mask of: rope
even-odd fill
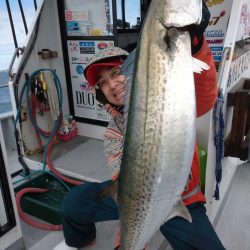
[[[215,169],[216,185],[213,197],[215,197],[215,201],[220,199],[219,191],[219,187],[222,177],[222,162],[224,147],[224,127],[223,108],[224,100],[222,91],[221,88],[218,92],[218,94],[217,98],[213,111],[213,119],[214,139],[214,143],[216,150],[216,164]]]

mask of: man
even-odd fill
[[[123,142],[123,115],[122,111],[124,103],[124,99],[126,88],[126,78],[120,67],[128,53],[120,48],[112,47],[98,54],[89,64],[85,69],[85,76],[91,86],[95,87],[96,94],[96,98],[111,115],[111,119],[104,135],[104,142],[106,158],[111,171],[113,180],[119,178],[120,165],[122,154]],[[65,243],[63,242],[55,248],[61,250],[81,248],[94,242],[96,235],[95,223],[100,221],[115,220],[119,218],[117,205],[111,197],[100,198],[100,193],[113,181],[107,181],[102,183],[89,183],[73,188],[64,199],[61,209],[63,229],[65,238]],[[199,187],[200,166],[197,145],[195,148],[190,177],[182,196],[182,200],[187,207],[192,217],[192,224],[180,217],[174,217],[161,226],[160,230],[174,249],[180,250],[197,249],[210,249],[217,250],[224,248],[214,230],[206,215],[206,210],[204,206],[205,198]],[[199,27],[193,27],[190,31],[192,42],[192,52],[194,57],[208,64],[210,69],[199,74],[194,73],[197,109],[197,115],[198,117],[206,113],[213,107],[217,94],[216,73],[213,58],[207,43],[203,37],[203,33],[207,25],[209,18],[209,13],[205,8],[205,18]],[[119,234],[115,245],[115,249],[119,249]],[[128,57],[133,58],[134,52]]]

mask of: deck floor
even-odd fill
[[[102,140],[92,139],[82,136],[78,136],[72,140],[68,142],[60,142],[52,146],[52,150],[51,157],[54,167],[69,175],[80,178],[84,180],[95,181],[103,181],[111,179],[111,175],[107,165],[104,153],[104,146]],[[36,154],[28,157],[31,158],[29,159],[41,162],[43,157],[43,154]]]
[[[217,225],[216,230],[222,242],[227,250],[250,250],[250,163],[244,163],[239,165],[236,171],[228,197]]]
[[[62,231],[56,232],[50,232],[42,230],[36,229],[22,222],[21,226],[24,237],[24,243],[26,247],[26,250],[51,250],[59,243],[64,239]],[[95,244],[91,246],[84,248],[84,250],[114,250],[114,245],[117,227],[118,225],[118,221],[109,221],[107,222],[96,223],[97,232],[97,236]],[[158,231],[155,235],[151,240],[147,246],[147,250],[171,250],[171,248],[165,240],[161,233]],[[11,249],[11,248],[7,250],[25,250],[23,249]]]
[[[24,237],[24,242],[27,250],[43,250],[46,245],[46,250],[51,250],[60,242],[64,239],[62,231],[54,232],[50,232],[36,229],[34,234],[34,228],[26,224],[22,223],[22,230],[25,235],[30,235],[31,232],[32,237]],[[113,246],[115,238],[115,234],[117,226],[118,221],[108,221],[110,222],[97,223],[96,226],[97,230],[97,234],[96,243],[93,245],[83,249],[90,250],[102,250],[106,249],[109,250],[113,249]]]

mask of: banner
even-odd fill
[[[110,46],[114,46],[114,42],[112,41],[72,40],[67,41],[68,48],[72,88],[75,116],[85,118],[97,120],[102,121],[109,121],[109,117],[108,113],[103,110],[97,103],[95,97],[90,91],[90,87],[83,74],[83,72],[90,59],[97,53],[106,48]]]
[[[240,21],[238,29],[236,41],[244,40],[245,39],[249,38],[250,34],[250,1],[245,1],[242,6],[241,11]]]
[[[206,2],[208,7],[211,14],[209,25],[206,30],[204,34],[212,52],[215,61],[218,62],[222,59],[221,58],[223,50],[224,42],[227,30],[228,21],[229,19],[232,6],[232,0],[207,0]]]
[[[112,4],[111,0],[101,0],[81,1],[77,2],[70,0],[64,0],[65,10],[65,17],[67,32],[67,36],[113,36],[112,10]]]

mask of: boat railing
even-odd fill
[[[9,18],[11,28],[13,39],[15,46],[15,48],[18,48],[18,44],[17,39],[15,27],[12,16],[12,12],[10,6],[9,0],[6,0],[6,5]],[[25,15],[25,9],[23,8],[22,1],[20,0],[18,0],[19,8],[21,14],[24,27],[26,35],[28,34],[28,29],[26,20]],[[33,0],[34,4],[35,12],[37,9],[37,1],[35,0]]]
[[[12,10],[11,9],[10,2],[9,0],[5,0],[6,2],[7,11],[9,19],[13,40],[15,48],[13,55],[8,68],[8,74],[11,80],[14,78],[15,74],[13,74],[13,67],[17,58],[21,55],[25,54],[25,51],[26,47],[20,46],[20,42],[18,43],[16,28],[17,28],[13,20]],[[21,0],[18,0],[19,9],[19,13],[15,13],[15,15],[20,13],[21,17],[26,36],[26,45],[23,46],[27,46],[27,42],[31,39],[29,39],[33,32],[35,24],[41,10],[44,0],[33,0],[35,13],[34,14],[33,23],[31,23],[30,28],[29,26],[28,28],[26,16],[27,18],[27,12],[31,10],[29,5],[29,9],[25,8],[24,7]],[[19,27],[18,25],[18,29],[20,29]],[[16,69],[18,70],[18,66]],[[22,43],[23,45],[23,40]]]

